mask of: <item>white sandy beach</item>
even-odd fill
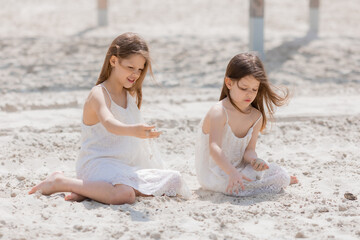
[[[240,52],[248,50],[248,1],[235,0],[213,1],[171,1],[159,0],[109,1],[109,26],[97,28],[96,1],[35,0],[1,1],[0,19],[0,239],[292,239],[296,238],[319,239],[360,239],[360,30],[360,2],[356,0],[333,1],[321,0],[319,36],[315,38],[308,37],[308,1],[275,0],[265,1],[265,66],[272,84],[287,86],[292,94],[289,104],[276,112],[276,119],[259,138],[256,151],[260,157],[284,166],[290,174],[297,176],[300,184],[290,186],[277,195],[235,198],[201,189],[196,178],[194,166],[195,137],[201,120],[210,107],[218,101],[226,66],[231,57]],[[138,198],[134,205],[110,206],[91,201],[76,203],[63,201],[64,193],[50,196],[28,195],[27,191],[53,171],[63,171],[66,175],[75,177],[75,165],[79,148],[81,112],[84,101],[98,77],[108,45],[117,35],[129,31],[137,32],[148,41],[152,55],[155,81],[147,78],[144,86],[142,111],[145,119],[165,132],[156,140],[168,168],[181,171],[192,193],[191,199],[162,197]],[[359,198],[354,201],[343,198],[348,191]]]

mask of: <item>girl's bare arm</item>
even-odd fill
[[[123,123],[116,119],[112,113],[109,108],[111,103],[109,96],[102,91],[104,90],[100,87],[94,87],[90,93],[87,101],[91,109],[95,112],[98,119],[103,126],[111,133],[118,135],[132,136],[136,137],[145,138],[149,138],[158,137],[160,134],[160,132],[150,131],[156,127],[143,124],[131,124],[131,125]]]
[[[231,163],[226,159],[224,154],[222,150],[222,137],[226,120],[226,114],[223,108],[219,105],[216,105],[212,108],[211,108],[207,116],[209,124],[209,142],[210,154],[216,163],[223,171],[229,175],[233,173],[237,172],[235,167],[231,165]]]
[[[257,154],[255,150],[258,137],[261,127],[262,123],[261,118],[256,124],[253,129],[252,136],[250,141],[245,151],[244,156],[244,161],[252,165],[255,170],[261,171],[267,169],[268,167],[265,162],[258,158]]]

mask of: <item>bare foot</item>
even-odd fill
[[[65,177],[62,172],[54,172],[46,179],[32,188],[28,193],[28,194],[32,194],[38,191],[39,191],[44,195],[50,195],[57,192],[60,192],[60,188],[59,188],[62,181],[61,180],[65,178]]]
[[[72,193],[70,194],[66,196],[65,195],[65,200],[68,201],[72,201],[81,202],[85,200],[87,198],[83,196],[75,193]]]
[[[142,193],[135,189],[132,189],[135,191],[135,195],[137,196],[144,197],[153,197],[153,195],[147,195]]]
[[[298,178],[297,180],[296,176],[290,176],[290,185],[293,184],[299,183],[298,182]]]

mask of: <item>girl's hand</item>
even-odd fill
[[[134,134],[133,136],[144,139],[149,138],[155,138],[159,137],[159,135],[163,132],[159,132],[155,130],[155,126],[150,126],[146,124],[138,124],[134,126]]]
[[[235,188],[235,193],[238,194],[239,192],[239,184],[242,190],[244,190],[245,189],[243,183],[243,179],[249,181],[251,181],[251,179],[250,179],[241,173],[240,173],[236,171],[235,172],[229,175],[229,183],[226,189],[226,193],[227,192],[231,194],[233,190],[234,186]]]
[[[251,160],[251,165],[254,170],[258,171],[262,171],[268,169],[269,167],[265,161],[259,158],[258,158]]]

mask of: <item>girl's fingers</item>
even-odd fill
[[[259,163],[258,170],[261,171],[263,170],[263,163],[261,163],[260,165]]]
[[[243,179],[248,181],[251,182],[252,180],[244,175],[242,177]]]
[[[259,166],[258,170],[261,171],[262,171],[264,167],[264,163],[261,163]]]
[[[251,162],[251,164],[254,170],[258,171],[262,171],[266,169],[269,169],[269,167],[265,161],[259,158],[256,159]]]
[[[226,189],[226,192],[230,193],[230,188],[231,190],[230,185],[231,184],[229,184]]]
[[[234,185],[234,182],[230,182],[232,183],[229,183],[228,188],[228,192],[231,193],[233,189]]]
[[[149,134],[149,138],[155,138],[159,137],[162,132],[152,131],[150,131]]]
[[[145,130],[149,130],[147,131],[154,129],[155,127],[156,126],[152,126],[144,125]]]
[[[262,167],[261,171],[263,171],[269,168],[267,164],[265,162]]]
[[[242,181],[238,183],[240,184],[242,190],[244,190],[245,189]]]
[[[251,160],[251,164],[254,168],[255,167],[256,161],[257,160],[253,160],[252,162]]]

